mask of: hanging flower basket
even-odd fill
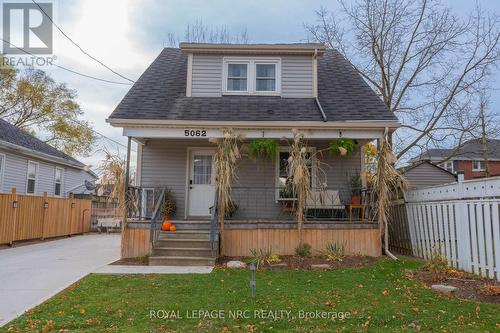
[[[278,147],[278,143],[274,140],[270,139],[256,139],[251,142],[248,147],[249,153],[250,158],[254,159],[261,158],[272,160],[275,158],[277,151]]]
[[[355,141],[351,139],[339,139],[330,143],[329,148],[330,151],[334,154],[340,156],[347,156],[351,155],[354,151],[357,145]]]

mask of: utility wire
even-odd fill
[[[123,85],[131,85],[131,83],[120,82],[103,79],[99,78],[79,72],[73,70],[56,64],[52,64],[50,65],[55,66],[61,69],[72,73],[78,75],[88,78],[108,83]],[[2,38],[0,38],[0,40],[11,45],[11,46],[16,48],[29,55],[38,59],[44,59],[41,57],[35,56],[35,55],[17,46]]]
[[[81,126],[85,127],[89,130],[98,135],[116,144],[125,148],[127,148],[127,146],[111,138],[110,138],[94,129],[86,124],[80,123],[78,120],[67,118],[71,121]],[[130,151],[137,152],[136,150],[132,149]]]
[[[130,81],[131,83],[135,83],[135,81],[124,76],[111,68],[87,52],[81,47],[62,30],[52,19],[35,0],[32,0],[33,3],[38,6],[38,7],[51,22],[61,33],[64,36],[83,53],[93,60],[95,61],[108,70],[124,79]]]

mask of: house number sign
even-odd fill
[[[205,130],[199,130],[187,129],[185,130],[184,131],[184,136],[187,137],[206,137],[207,135],[207,131]]]

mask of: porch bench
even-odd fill
[[[308,197],[307,197],[305,209],[306,209],[306,217],[327,218],[345,218],[345,207],[341,202],[338,190],[328,190],[324,191],[312,191]]]

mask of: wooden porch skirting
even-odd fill
[[[296,247],[299,241],[298,234],[298,230],[294,229],[228,229],[224,231],[222,240],[224,245],[222,255],[229,256],[250,256],[251,249],[264,249],[271,248],[273,253],[281,255],[293,255]],[[345,251],[349,254],[356,254],[376,257],[381,255],[381,243],[378,228],[351,229],[347,228],[339,229],[313,229],[309,228],[303,230],[303,241],[311,245],[313,255],[319,253],[316,251],[323,251],[329,243],[336,242],[340,244],[345,244]]]
[[[124,228],[121,234],[121,258],[133,258],[146,256],[151,254],[150,229],[148,223],[147,227],[139,228],[141,227],[133,226]]]
[[[222,240],[224,245],[221,255],[232,256],[251,256],[250,249],[264,249],[271,248],[274,253],[281,255],[293,255],[298,242],[298,232],[295,224],[294,228],[272,228],[276,226],[267,224],[267,228],[259,224],[259,228],[241,228],[234,224],[225,229]],[[324,250],[329,243],[345,244],[345,249],[348,254],[358,254],[376,257],[381,255],[381,242],[376,224],[357,225],[344,223],[339,225],[330,224],[330,226],[320,225],[316,228],[310,225],[303,229],[303,240],[312,246],[313,255]],[[122,241],[121,254],[122,258],[142,257],[151,254],[151,249],[149,223],[128,223],[122,234]]]

